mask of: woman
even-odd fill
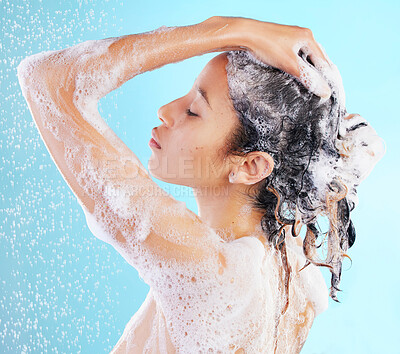
[[[129,322],[112,353],[140,353],[145,352],[176,353],[212,352],[225,353],[295,353],[300,352],[315,316],[327,308],[328,292],[317,264],[327,266],[332,272],[331,298],[335,299],[339,283],[342,257],[354,241],[355,231],[348,215],[356,203],[355,188],[383,154],[379,139],[361,116],[345,116],[344,95],[336,68],[324,54],[308,29],[263,22],[245,18],[215,16],[193,26],[161,28],[150,32],[87,42],[63,50],[37,54],[26,59],[17,67],[20,85],[41,135],[57,166],[82,206],[90,229],[95,236],[112,245],[135,268],[151,289],[146,300]],[[153,153],[147,166],[152,176],[167,182],[193,187],[200,215],[193,213],[157,186],[139,160],[102,120],[97,109],[98,100],[138,74],[205,53],[227,50],[209,62],[197,78],[188,94],[160,108],[158,114],[162,124],[153,130],[150,144]],[[319,260],[315,243],[318,233],[316,218],[320,213],[329,217],[328,254],[325,260]],[[304,243],[298,235],[303,224],[308,228]],[[354,163],[366,160],[370,159],[368,167]]]

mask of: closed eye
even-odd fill
[[[198,114],[196,114],[190,111],[190,109],[187,109],[186,111],[187,115],[191,116],[195,116],[198,117]]]

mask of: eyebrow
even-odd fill
[[[205,100],[212,111],[212,108],[209,102],[207,92],[203,89],[199,87],[198,86],[197,90]]]

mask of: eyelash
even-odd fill
[[[190,109],[187,109],[186,112],[186,114],[190,116],[194,116],[198,117],[198,115],[190,111]]]

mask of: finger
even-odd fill
[[[329,59],[330,58],[326,59],[327,57],[321,49],[317,44],[314,44],[317,42],[308,42],[304,44],[304,45],[301,49],[305,54],[307,58],[317,70],[321,71],[325,70],[330,67],[331,63]]]
[[[287,53],[282,53],[281,57],[287,57],[287,60],[281,60],[279,64],[280,64],[280,69],[293,76],[300,80],[300,71],[296,56],[291,53],[285,52]]]
[[[292,47],[295,52],[300,74],[299,78],[303,85],[310,91],[319,96],[325,101],[330,97],[332,93],[330,87],[325,79],[322,74],[330,65],[326,63],[323,59],[314,57],[314,61],[311,65],[307,58],[311,59],[312,51],[309,42],[299,41]],[[302,56],[298,55],[301,54]]]
[[[299,78],[302,84],[310,91],[322,98],[326,101],[331,95],[331,90],[328,84],[319,72],[312,66],[301,58],[297,57],[298,64],[300,73],[300,77]]]
[[[293,48],[296,54],[301,57],[305,61],[309,63],[313,66],[318,70],[322,72],[322,71],[327,69],[330,65],[328,61],[326,60],[324,55],[322,51],[315,41],[298,41]]]
[[[314,64],[316,68],[320,70],[322,69],[330,66],[330,64],[321,50],[316,44],[312,43],[310,43],[311,50],[310,57],[311,60]]]
[[[317,42],[313,43],[317,51],[318,49],[319,53],[321,53],[328,64],[330,65],[334,64],[332,62],[326,53],[325,49],[323,47],[320,43]]]

